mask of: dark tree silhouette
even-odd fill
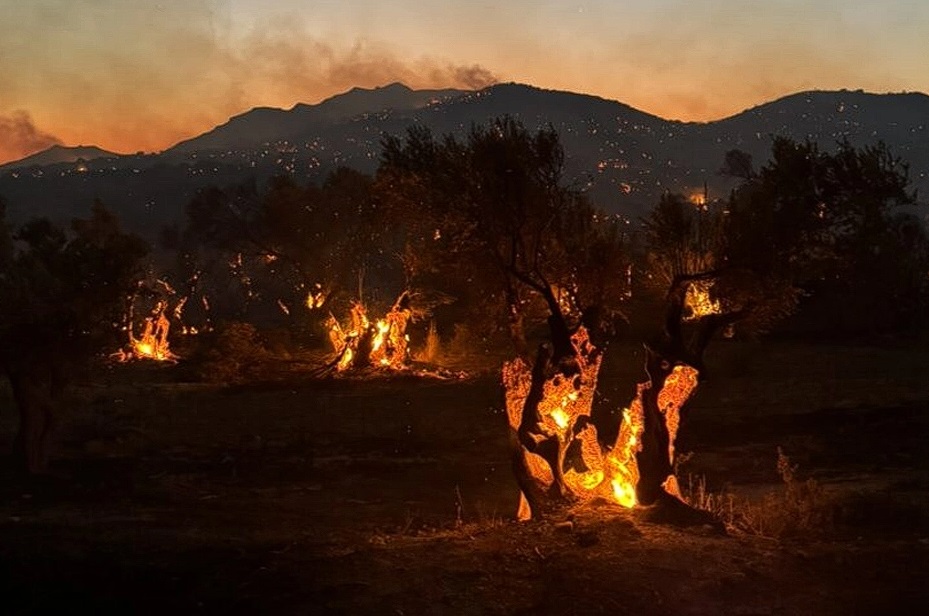
[[[616,219],[597,211],[581,192],[566,185],[563,177],[564,153],[557,134],[550,128],[533,133],[511,118],[506,117],[472,128],[464,141],[451,136],[436,139],[428,129],[414,128],[404,138],[386,137],[377,182],[380,194],[399,224],[403,224],[414,276],[440,271],[444,282],[463,292],[496,299],[519,355],[527,356],[526,319],[536,305],[546,313],[556,363],[574,354],[570,342],[571,330],[583,316],[598,321],[610,310],[617,310],[626,288],[624,279],[614,276],[626,264],[626,255]]]
[[[288,176],[274,177],[263,192],[252,182],[225,189],[211,188],[203,191],[187,206],[187,225],[180,243],[180,252],[184,257],[182,268],[188,272],[203,271],[217,298],[229,294],[228,270],[243,283],[239,292],[243,312],[253,303],[269,307],[276,312],[279,299],[291,306],[307,305],[312,309],[331,309],[333,300],[341,300],[346,310],[349,297],[355,297],[360,277],[398,277],[399,263],[389,249],[388,230],[372,196],[370,176],[343,167],[329,175],[321,185],[299,186]]]
[[[755,173],[751,154],[738,149],[734,149],[726,152],[723,164],[718,173],[722,175],[745,180],[749,180],[754,177]]]
[[[140,271],[139,264],[148,247],[139,238],[121,232],[116,218],[96,201],[89,219],[73,221],[69,233],[43,219],[35,220],[12,232],[5,224],[0,211],[0,366],[9,381],[21,417],[14,451],[22,469],[30,473],[45,471],[48,461],[48,449],[65,387],[106,341],[114,341],[126,297]]]
[[[882,144],[857,149],[843,141],[833,153],[823,152],[814,144],[777,139],[772,146],[772,161],[734,193],[727,259],[757,269],[774,271],[795,281],[805,291],[804,312],[813,329],[845,336],[897,330],[911,324],[925,304],[926,280],[918,272],[927,270],[925,231],[902,207],[914,203],[914,194],[908,190],[908,168]]]

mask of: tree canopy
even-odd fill
[[[31,471],[41,471],[46,461],[46,445],[58,397],[76,368],[81,366],[108,341],[115,340],[127,297],[140,272],[140,260],[147,251],[147,245],[137,237],[121,232],[116,217],[99,202],[94,202],[90,218],[74,220],[68,232],[44,219],[34,220],[15,230],[9,228],[0,214],[0,366],[11,383],[21,417],[17,449],[24,467]]]
[[[473,128],[463,140],[450,135],[438,138],[422,127],[409,130],[405,138],[386,137],[377,182],[387,206],[406,231],[407,252],[413,255],[415,273],[421,277],[440,271],[446,285],[453,284],[455,292],[493,301],[497,314],[505,315],[518,348],[525,353],[525,320],[536,312],[547,313],[555,346],[567,344],[566,321],[606,309],[617,309],[625,290],[625,279],[622,275],[627,259],[617,219],[595,209],[582,192],[566,184],[564,177],[564,153],[557,134],[551,127],[533,133],[512,118],[505,117]]]

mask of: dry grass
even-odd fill
[[[747,499],[736,495],[729,491],[715,492],[707,490],[704,477],[690,477],[683,491],[685,499],[691,506],[709,512],[719,519],[730,531],[777,539],[795,536],[817,535],[825,533],[833,528],[839,505],[835,497],[827,493],[821,485],[812,478],[802,481],[797,478],[798,467],[778,447],[776,467],[783,484],[776,490],[763,495],[760,499]]]

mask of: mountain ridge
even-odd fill
[[[88,161],[103,158],[115,158],[123,155],[114,152],[108,151],[93,145],[86,145],[68,146],[61,144],[54,144],[46,149],[0,165],[0,173],[14,169],[35,166],[43,166],[61,163],[69,163],[81,160]]]
[[[664,193],[701,191],[705,181],[712,195],[727,196],[734,182],[717,174],[726,151],[737,148],[749,152],[758,167],[769,158],[772,136],[815,141],[825,150],[844,140],[858,147],[884,141],[893,153],[909,163],[912,185],[920,196],[929,194],[929,95],[922,93],[872,93],[859,90],[807,90],[766,102],[723,119],[706,122],[671,121],[603,97],[512,83],[497,84],[480,90],[414,90],[398,82],[377,88],[355,88],[312,105],[298,103],[288,110],[268,107],[255,108],[157,154],[89,160],[78,170],[73,161],[57,162],[26,172],[9,173],[22,160],[0,167],[0,194],[7,199],[9,216],[35,215],[47,211],[62,218],[80,214],[97,197],[128,217],[148,221],[136,224],[148,231],[182,216],[184,206],[203,186],[228,186],[252,177],[262,182],[273,175],[288,174],[299,182],[315,182],[340,165],[371,173],[377,169],[383,135],[403,135],[411,125],[464,138],[472,126],[506,114],[522,122],[530,130],[551,126],[558,132],[565,150],[565,180],[586,191],[598,205],[632,220],[646,212]]]

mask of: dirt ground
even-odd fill
[[[778,446],[798,467],[799,478],[815,480],[830,518],[776,538],[734,530],[723,534],[708,526],[682,528],[650,521],[649,512],[594,505],[545,522],[515,523],[517,492],[509,469],[506,421],[497,377],[489,371],[450,381],[408,376],[372,379],[313,379],[295,370],[276,382],[228,387],[178,382],[178,368],[140,364],[109,367],[76,391],[74,405],[63,421],[52,475],[26,482],[9,472],[9,449],[15,422],[8,391],[0,390],[0,551],[0,614],[41,614],[64,608],[99,614],[752,614],[884,614],[925,610],[929,589],[929,350],[730,343],[711,349],[709,380],[701,386],[684,422],[678,449],[692,454],[681,468],[682,481],[704,478],[708,489],[777,508],[783,487],[775,468]],[[611,349],[603,373],[603,408],[620,410],[628,401],[641,365],[635,347]]]

